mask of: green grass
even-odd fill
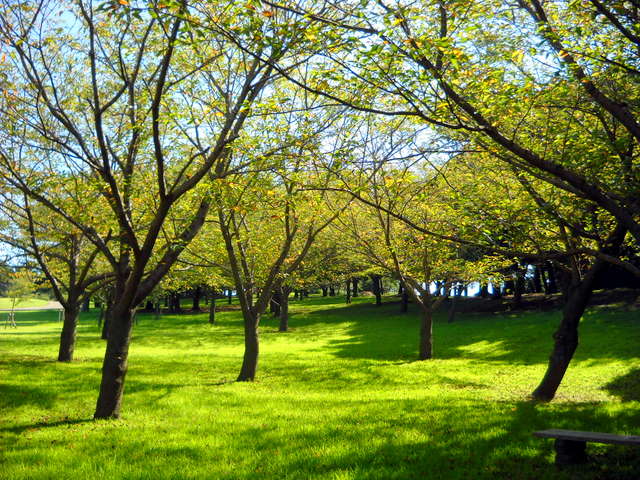
[[[438,319],[435,328],[435,360],[415,362],[418,324],[416,314],[398,315],[398,305],[388,304],[378,309],[361,297],[348,307],[336,299],[315,297],[292,303],[291,333],[278,334],[276,320],[266,317],[261,328],[261,358],[256,383],[234,383],[242,357],[242,331],[239,311],[219,312],[217,326],[208,326],[206,314],[173,316],[140,315],[132,343],[121,421],[92,421],[104,344],[99,340],[94,311],[83,315],[74,364],[55,363],[60,326],[51,312],[17,313],[18,330],[0,330],[0,478],[13,479],[262,479],[490,479],[635,479],[640,478],[640,452],[631,448],[590,445],[591,465],[559,470],[553,465],[552,441],[531,437],[534,430],[553,427],[637,434],[640,423],[640,325],[638,313],[592,308],[583,320],[581,345],[556,399],[551,404],[531,404],[525,398],[542,377],[559,313],[526,313],[499,315],[460,315],[452,325]]]
[[[45,305],[50,301],[38,298],[28,298],[20,301],[16,304],[16,308],[23,308],[40,307]],[[0,310],[10,309],[13,301],[12,298],[0,297]]]

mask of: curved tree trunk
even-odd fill
[[[553,399],[571,360],[578,346],[578,329],[580,320],[588,303],[593,288],[592,281],[588,283],[584,280],[578,287],[574,287],[570,293],[563,310],[562,319],[559,327],[553,335],[554,345],[549,361],[547,369],[542,381],[532,394],[533,399],[544,401],[549,401]]]
[[[244,329],[245,349],[241,369],[237,381],[253,381],[255,377],[257,369],[259,352],[259,338],[258,327],[260,316],[258,315],[252,315],[251,318],[245,318],[244,323]]]
[[[119,418],[125,379],[128,366],[128,353],[133,322],[133,309],[119,305],[115,305],[112,314],[106,351],[102,369],[102,380],[94,418]]]
[[[77,332],[77,326],[79,315],[79,310],[77,302],[70,301],[68,305],[70,306],[64,310],[64,318],[60,341],[58,359],[59,362],[72,362],[75,348]]]
[[[551,354],[546,372],[541,382],[531,395],[535,400],[544,401],[549,401],[553,399],[571,360],[578,346],[578,330],[580,320],[587,306],[597,278],[606,265],[606,261],[598,258],[581,280],[574,275],[573,280],[568,292],[561,322],[559,327],[553,336],[554,340],[554,346]],[[618,225],[607,240],[607,245],[601,250],[611,255],[617,255],[626,234],[626,230]]]

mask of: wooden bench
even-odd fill
[[[631,445],[640,446],[640,436],[632,435],[619,435],[607,433],[594,432],[576,431],[557,429],[547,429],[549,430],[538,431],[533,433],[534,436],[542,438],[555,438],[555,446],[556,456],[555,461],[557,465],[567,465],[584,463],[587,461],[586,448],[586,442],[610,444]]]

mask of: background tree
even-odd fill
[[[100,390],[95,418],[119,417],[134,309],[155,287],[201,227],[211,203],[209,195],[197,187],[208,174],[222,178],[245,167],[232,162],[231,144],[240,136],[252,104],[272,78],[272,69],[258,60],[249,58],[225,40],[225,30],[234,26],[273,61],[284,56],[297,37],[293,28],[290,36],[275,38],[276,31],[255,30],[259,14],[238,16],[235,9],[209,2],[199,10],[184,3],[130,5],[127,1],[96,8],[90,1],[68,7],[57,2],[44,1],[28,5],[6,4],[0,12],[0,32],[15,95],[5,96],[2,112],[12,125],[3,131],[3,145],[0,155],[2,176],[31,199],[48,207],[84,234],[108,260],[114,275],[114,299]],[[108,203],[115,232],[79,220],[54,201],[42,186],[45,179],[58,177],[62,172],[86,179]],[[173,218],[173,237],[159,241],[169,218]],[[112,235],[119,239],[119,250],[113,253],[104,240]],[[207,24],[209,35],[200,35],[194,27],[198,22]],[[174,215],[178,206],[182,212],[190,212],[185,218]]]

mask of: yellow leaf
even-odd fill
[[[268,10],[264,10],[263,12],[262,10],[262,15],[268,18],[273,16],[275,14],[272,11]]]
[[[129,4],[130,3],[126,0],[118,0],[118,3],[121,5],[128,6]]]

